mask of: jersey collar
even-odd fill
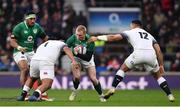
[[[29,28],[25,20],[24,23],[27,29]]]

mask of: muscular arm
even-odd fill
[[[72,51],[66,46],[64,46],[63,49],[66,54],[70,59],[72,62],[76,62],[75,61]]]
[[[124,37],[120,34],[116,34],[112,35],[107,35],[107,41],[116,41],[124,39],[122,38]]]
[[[107,41],[111,41],[109,42],[114,41],[122,40],[123,39],[123,35],[119,34],[111,34],[109,35],[101,35],[94,37],[96,36],[92,36],[88,41],[89,42],[94,42],[98,40]]]
[[[163,55],[160,48],[159,44],[155,43],[156,44],[153,44],[154,49],[155,49],[158,61],[159,65],[162,66],[163,66],[164,62],[163,64]]]
[[[17,40],[15,38],[11,38],[10,40],[10,44],[13,48],[17,48],[18,47]]]

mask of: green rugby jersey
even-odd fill
[[[70,36],[66,42],[66,44],[67,44],[70,49],[71,47],[71,49],[74,54],[74,48],[79,45],[81,45],[85,47],[86,47],[87,51],[85,55],[79,54],[77,55],[73,54],[78,57],[79,57],[84,60],[89,61],[94,53],[95,49],[95,45],[94,42],[90,43],[87,43],[87,42],[90,37],[90,35],[86,34],[85,36],[85,40],[82,40],[82,41],[77,38],[75,34],[74,33],[71,37]]]
[[[27,52],[33,51],[34,43],[36,38],[41,37],[39,38],[44,38],[46,35],[44,31],[40,26],[39,24],[35,23],[34,26],[31,27],[27,25],[25,21],[22,22],[18,24],[13,28],[12,35],[17,41],[18,45],[23,46],[21,47],[25,47],[27,48]],[[19,51],[16,49],[14,49],[14,53],[17,52]]]

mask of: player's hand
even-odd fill
[[[79,51],[79,46],[75,46],[77,47],[74,47],[74,54],[77,55]]]
[[[79,66],[77,62],[76,61],[72,61],[71,66],[72,64],[72,70],[76,70],[74,71],[79,70]]]
[[[94,36],[91,36],[88,41],[88,43],[94,42],[98,40],[98,38]]]
[[[159,68],[160,73],[163,74],[164,74],[165,70],[164,72],[164,66],[162,65],[160,65]]]
[[[25,47],[18,46],[17,49],[18,50],[22,52],[26,52],[27,50],[27,48]]]

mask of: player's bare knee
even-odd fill
[[[29,67],[23,66],[20,68],[21,72],[26,73],[28,73],[29,69]]]

